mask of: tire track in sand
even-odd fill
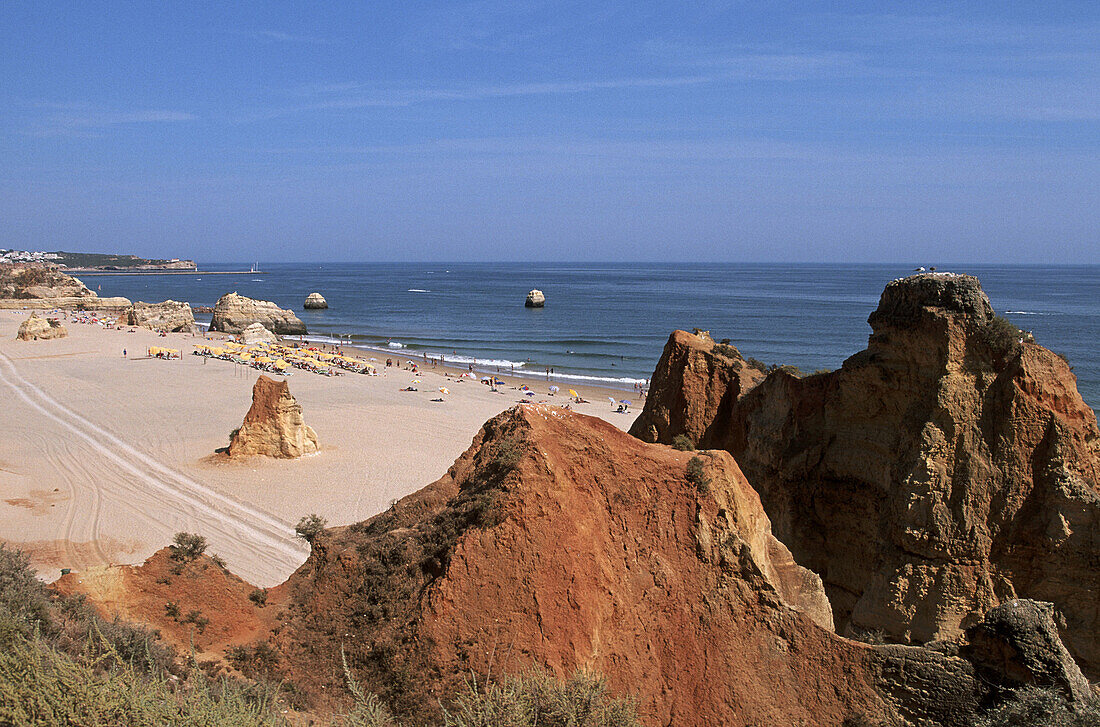
[[[240,557],[233,560],[255,563],[260,571],[288,573],[301,564],[309,552],[308,547],[296,540],[290,524],[217,492],[170,468],[62,404],[22,377],[7,356],[0,352],[0,383],[7,386],[33,409],[55,422],[92,448],[93,453],[126,474],[124,478],[115,478],[108,494],[111,501],[131,497],[140,502],[150,500],[151,490],[169,500],[158,499],[150,504],[161,510],[172,505],[177,515],[195,520],[200,535],[218,535],[221,542],[231,544]],[[103,486],[94,478],[87,481],[99,500],[94,507],[99,511],[105,494]],[[156,522],[162,522],[152,510],[148,515]]]

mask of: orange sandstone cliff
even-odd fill
[[[479,681],[541,665],[563,676],[587,668],[606,675],[612,693],[635,697],[643,723],[650,727],[881,724],[966,726],[1006,688],[1035,683],[1077,700],[1088,697],[1089,685],[1059,639],[1050,605],[1015,599],[987,614],[958,644],[872,646],[836,636],[820,578],[798,565],[775,537],[759,499],[727,452],[690,453],[641,442],[602,420],[551,407],[520,405],[490,420],[444,477],[366,522],[311,534],[312,555],[287,582],[268,593],[262,609],[245,583],[234,580],[202,557],[181,563],[175,550],[161,552],[140,568],[102,569],[117,575],[69,574],[59,584],[68,592],[86,593],[108,617],[113,611],[165,630],[176,644],[191,635],[197,619],[166,614],[169,599],[185,614],[199,608],[209,619],[197,643],[208,653],[222,647],[235,669],[254,669],[292,685],[298,699],[317,712],[349,701],[344,664],[366,690],[376,693],[408,724],[437,724],[440,708],[474,676]],[[702,472],[688,464],[698,456]]]
[[[794,563],[785,547],[771,536],[767,515],[730,456],[722,451],[705,455],[707,484],[690,483],[684,476],[691,454],[643,444],[602,420],[555,408],[519,406],[489,421],[445,477],[365,523],[329,531],[314,542],[311,558],[287,583],[286,622],[274,640],[292,675],[327,675],[329,689],[339,689],[341,649],[363,684],[405,714],[426,714],[470,674],[520,670],[535,662],[564,674],[586,667],[606,674],[614,692],[637,695],[648,724],[749,724],[754,714],[769,714],[778,720],[837,725],[855,707],[877,714],[886,709],[867,678],[861,645],[835,638],[820,579]]]
[[[673,334],[654,376],[651,397],[630,432],[646,441],[670,442],[679,434],[689,434],[700,446],[730,451],[763,501],[778,536],[791,550],[797,561],[823,577],[839,631],[878,631],[903,644],[957,638],[993,606],[1021,597],[1054,603],[1066,643],[1089,675],[1100,675],[1100,439],[1094,414],[1079,396],[1071,369],[1059,356],[1022,338],[995,314],[977,279],[965,275],[927,274],[896,280],[887,286],[869,322],[873,330],[866,350],[849,358],[837,372],[799,378],[778,370],[746,392],[730,397],[721,381],[739,375],[744,362],[717,354],[689,334]],[[681,417],[670,416],[663,403],[686,394]],[[674,365],[674,361],[693,358],[693,367]]]

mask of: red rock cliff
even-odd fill
[[[819,579],[794,563],[786,549],[771,536],[768,518],[731,457],[722,451],[703,455],[708,484],[689,483],[684,474],[692,454],[641,443],[601,420],[554,408],[520,406],[492,419],[445,477],[368,522],[328,532],[315,541],[311,559],[288,581],[285,623],[275,640],[291,672],[331,691],[341,690],[340,649],[365,685],[405,714],[425,714],[471,674],[520,670],[535,662],[565,675],[585,666],[606,674],[614,693],[637,695],[641,714],[650,725],[784,724],[837,725],[853,712],[883,714],[887,709],[870,682],[865,646],[842,640],[813,620],[831,625]]]
[[[1021,342],[997,319],[977,280],[966,275],[917,275],[889,284],[869,321],[873,330],[867,349],[849,359],[839,371],[800,379],[777,371],[724,410],[694,406],[714,413],[671,428],[659,426],[669,418],[649,402],[631,432],[644,439],[668,442],[680,432],[701,433],[700,445],[731,451],[760,496],[779,536],[801,564],[823,575],[839,629],[880,630],[903,643],[955,637],[990,607],[1018,596],[1053,602],[1064,618],[1067,645],[1094,679],[1100,668],[1100,442],[1095,415],[1080,398],[1072,372],[1061,358],[1034,343]],[[653,379],[651,402],[687,388],[681,379],[693,378],[701,400],[714,400],[710,382],[721,376],[662,370]]]

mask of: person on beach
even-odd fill
[[[127,351],[125,348],[123,351],[123,357],[126,358],[127,356]]]

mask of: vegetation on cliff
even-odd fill
[[[364,692],[349,673],[346,684],[355,701],[350,711],[317,717],[289,711],[288,695],[256,673],[257,681],[211,676],[212,664],[181,656],[161,643],[156,633],[124,622],[103,620],[81,596],[60,596],[35,578],[25,555],[0,544],[0,723],[30,727],[114,725],[122,727],[160,727],[164,725],[192,727],[285,727],[308,720],[338,727],[402,727],[374,695]],[[580,672],[567,680],[558,680],[546,671],[535,670],[523,675],[479,682],[473,678],[453,700],[454,712],[446,715],[446,727],[637,727],[631,702],[611,697],[601,677]]]

